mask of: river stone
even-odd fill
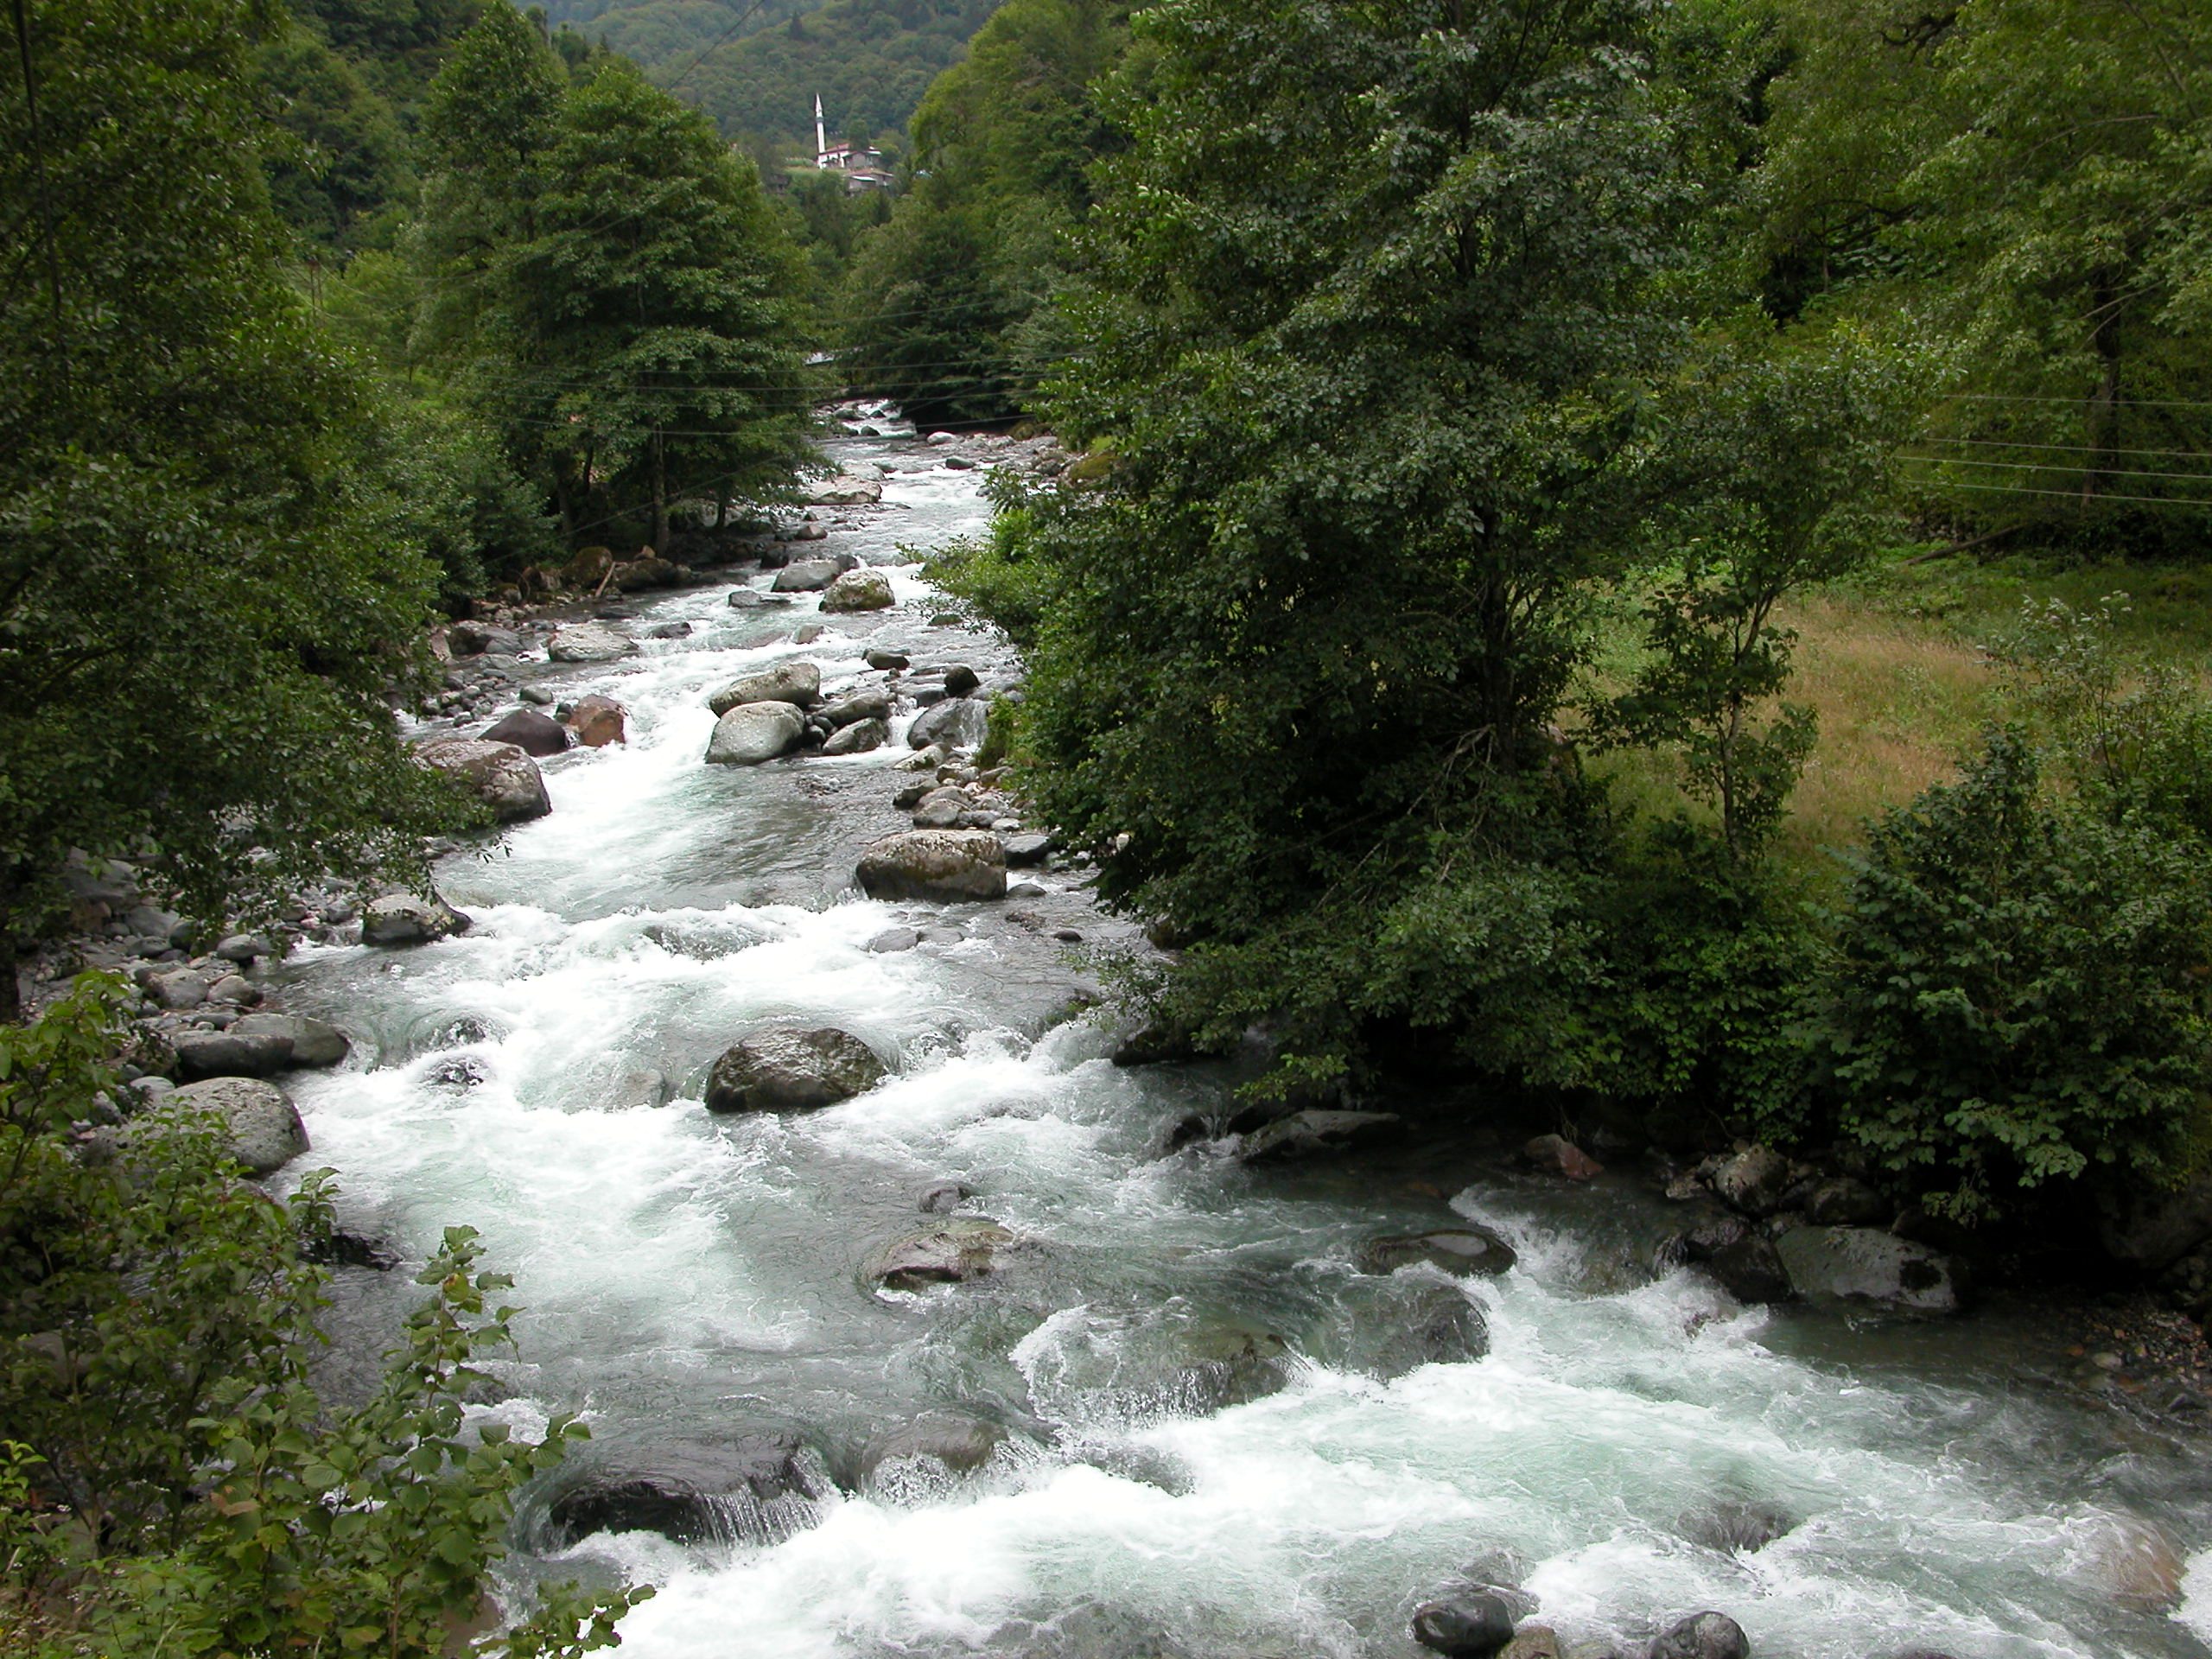
[[[1522,1148],[1522,1158],[1530,1164],[1574,1180],[1588,1180],[1603,1173],[1604,1166],[1572,1142],[1554,1133],[1533,1137]]]
[[[1648,1659],[1750,1659],[1751,1645],[1740,1626],[1726,1614],[1707,1611],[1682,1619],[1658,1638],[1649,1649]]]
[[[1016,1243],[1015,1235],[989,1218],[952,1216],[886,1243],[871,1255],[861,1271],[864,1279],[889,1289],[912,1290],[939,1283],[965,1282],[993,1271],[999,1266],[998,1253]]]
[[[1675,1529],[1686,1539],[1715,1551],[1732,1554],[1754,1554],[1795,1529],[1796,1520],[1774,1505],[1730,1498],[1715,1503],[1709,1509],[1688,1513],[1678,1520]]]
[[[1564,1659],[1556,1633],[1551,1628],[1539,1624],[1530,1624],[1521,1627],[1511,1643],[1500,1651],[1499,1659]]]
[[[1244,1137],[1236,1157],[1247,1164],[1344,1151],[1390,1135],[1402,1127],[1403,1119],[1395,1114],[1308,1109],[1278,1119]]]
[[[343,1061],[351,1048],[348,1039],[334,1026],[314,1018],[277,1014],[254,1014],[243,1016],[229,1028],[232,1036],[268,1037],[281,1040],[286,1046],[285,1063],[295,1067],[327,1067]]]
[[[883,487],[879,481],[841,474],[815,486],[804,498],[805,504],[814,505],[873,505],[880,501]]]
[[[1437,1229],[1415,1235],[1382,1237],[1367,1243],[1358,1251],[1357,1262],[1363,1273],[1386,1274],[1402,1267],[1426,1262],[1457,1276],[1495,1276],[1511,1269],[1516,1260],[1516,1253],[1502,1236],[1486,1227]]]
[[[2139,1185],[2108,1208],[2101,1225],[2100,1238],[2108,1255],[2127,1266],[2152,1271],[2166,1267],[2212,1238],[2212,1172],[2206,1172],[2175,1190]]]
[[[893,696],[887,687],[872,687],[853,693],[823,709],[822,714],[833,728],[842,728],[864,720],[887,720],[893,709]]]
[[[1755,1146],[1725,1160],[1711,1177],[1711,1187],[1723,1201],[1752,1218],[1763,1218],[1780,1209],[1784,1194],[1794,1182],[1789,1161],[1768,1146]]]
[[[633,641],[615,629],[591,623],[572,623],[557,627],[548,645],[548,655],[554,662],[593,663],[613,660],[632,654],[637,649]]]
[[[1419,1644],[1453,1659],[1491,1659],[1514,1640],[1513,1614],[1501,1598],[1488,1592],[1474,1592],[1433,1600],[1416,1609],[1412,1619],[1412,1635]]]
[[[822,752],[824,755],[834,756],[870,752],[881,747],[889,740],[890,728],[886,721],[879,719],[864,719],[837,730],[824,742]]]
[[[741,1436],[727,1446],[676,1440],[643,1448],[614,1465],[588,1470],[580,1482],[555,1499],[547,1514],[550,1547],[559,1550],[597,1532],[651,1531],[683,1543],[725,1542],[744,1521],[766,1535],[740,1538],[746,1543],[775,1542],[812,1523],[832,1486],[820,1458],[797,1431],[775,1429]]]
[[[929,1459],[955,1474],[967,1474],[986,1465],[1008,1436],[1004,1427],[963,1413],[938,1410],[922,1413],[909,1422],[873,1441],[862,1457],[863,1477],[873,1477],[884,1465],[904,1459]]]
[[[794,706],[782,701],[737,704],[722,714],[711,736],[704,760],[709,765],[757,765],[784,754],[798,742],[804,730],[803,719]]]
[[[956,785],[942,785],[927,792],[917,805],[912,821],[916,828],[925,830],[958,828],[968,813],[973,810],[976,804],[965,791]]]
[[[466,931],[470,919],[432,894],[427,898],[404,893],[385,895],[371,902],[363,912],[362,942],[368,944],[400,945],[436,941]]]
[[[741,704],[781,702],[805,709],[819,700],[820,669],[814,664],[803,661],[787,661],[770,669],[735,678],[709,698],[709,708],[718,716]]]
[[[592,694],[576,700],[563,721],[580,746],[595,748],[626,741],[626,709],[618,702],[602,695]]]
[[[910,666],[911,658],[904,653],[883,648],[874,648],[864,653],[863,659],[870,669],[889,671],[902,671]]]
[[[1807,1197],[1804,1208],[1806,1220],[1815,1225],[1869,1225],[1878,1224],[1894,1213],[1894,1208],[1866,1182],[1849,1177],[1838,1177],[1819,1182]]]
[[[895,602],[889,581],[879,569],[865,569],[842,573],[827,587],[820,606],[825,613],[867,612],[888,608]]]
[[[988,730],[988,712],[982,702],[964,697],[949,697],[918,714],[907,730],[908,747],[918,750],[935,744],[950,749],[973,748],[982,742]]]
[[[1004,842],[1007,862],[1011,868],[1024,868],[1043,863],[1052,850],[1055,839],[1047,832],[1028,832],[1007,836]]]
[[[309,1150],[310,1143],[302,1119],[287,1094],[270,1084],[244,1077],[226,1077],[188,1084],[171,1092],[163,1104],[222,1118],[232,1155],[252,1176],[266,1176]]]
[[[870,899],[956,901],[1003,898],[1007,885],[1003,846],[996,836],[988,831],[931,830],[904,832],[881,839],[868,847],[856,869],[856,880]]]
[[[512,629],[473,620],[463,620],[450,624],[446,631],[447,639],[455,655],[476,655],[488,653],[514,656],[524,648],[521,635]]]
[[[704,1101],[709,1110],[721,1113],[812,1109],[833,1104],[872,1089],[886,1076],[886,1067],[865,1043],[840,1029],[827,1027],[810,1030],[777,1028],[745,1039],[725,1052],[711,1070]]]
[[[921,1194],[916,1207],[920,1213],[933,1215],[950,1214],[969,1198],[975,1196],[974,1189],[960,1182],[945,1182],[931,1186]]]
[[[1715,1210],[1707,1219],[1681,1236],[1680,1242],[1683,1257],[1703,1267],[1731,1294],[1746,1304],[1785,1301],[1794,1294],[1791,1280],[1771,1239],[1738,1216]]]
[[[795,561],[780,569],[771,584],[772,591],[780,593],[803,592],[826,589],[842,572],[836,561],[823,558]]]
[[[179,1011],[199,1007],[207,1001],[207,982],[192,970],[181,969],[148,976],[145,983],[146,993],[164,1010]]]
[[[872,953],[885,954],[899,952],[913,949],[919,942],[919,935],[913,928],[895,927],[880,931],[868,941],[866,949]]]
[[[174,1043],[179,1075],[186,1080],[222,1077],[265,1077],[283,1068],[290,1058],[289,1039],[271,1033],[238,1033],[235,1026],[227,1030],[181,1033]]]
[[[1905,1311],[1935,1314],[1956,1313],[1963,1302],[1962,1268],[1955,1258],[1877,1229],[1838,1227],[1794,1227],[1783,1233],[1775,1246],[1796,1291],[1810,1300],[1868,1301]]]
[[[552,810],[543,779],[535,760],[512,744],[476,739],[447,738],[422,744],[414,751],[419,761],[454,779],[489,808],[501,823],[523,822],[544,816]]]
[[[484,741],[512,744],[534,757],[548,757],[563,753],[569,745],[569,731],[559,721],[536,709],[516,709],[498,721],[481,735]]]

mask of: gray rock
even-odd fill
[[[993,1272],[1000,1266],[1000,1255],[1016,1243],[1015,1235],[989,1218],[953,1216],[893,1240],[873,1253],[863,1268],[863,1278],[890,1289],[914,1290],[936,1283],[964,1282]]]
[[[547,687],[537,685],[522,687],[519,695],[522,699],[531,703],[543,706],[553,704],[556,700],[556,693]]]
[[[967,815],[973,810],[974,803],[964,790],[954,785],[941,785],[927,792],[915,808],[912,821],[917,829],[951,829],[960,827]]]
[[[391,893],[373,900],[365,908],[362,919],[362,943],[377,945],[400,945],[434,942],[466,931],[470,924],[468,918],[433,894],[427,898],[408,893]]]
[[[805,623],[793,629],[790,637],[793,643],[802,645],[810,644],[822,638],[826,630],[821,623]]]
[[[235,1026],[224,1031],[181,1033],[174,1042],[180,1077],[187,1080],[218,1077],[265,1077],[283,1068],[290,1058],[291,1046],[288,1038],[269,1033],[239,1033]]]
[[[876,899],[981,900],[1002,898],[1007,889],[1003,847],[995,834],[971,830],[918,830],[893,835],[869,845],[857,867],[856,880],[867,896]]]
[[[1735,1298],[1748,1304],[1788,1300],[1793,1293],[1792,1281],[1772,1241],[1738,1217],[1715,1211],[1707,1221],[1683,1236],[1680,1242],[1684,1258],[1701,1266]]]
[[[149,976],[146,981],[146,991],[161,1008],[175,1011],[199,1007],[207,1001],[208,982],[193,971],[180,969]]]
[[[1955,1258],[1877,1229],[1842,1227],[1796,1227],[1783,1232],[1775,1245],[1794,1288],[1808,1300],[1873,1303],[1909,1312],[1944,1315],[1959,1311],[1964,1301],[1963,1268]]]
[[[757,765],[784,754],[798,744],[804,730],[803,719],[793,704],[782,702],[741,703],[724,711],[711,736],[704,760],[712,765]]]
[[[1515,1638],[1513,1613],[1501,1597],[1484,1592],[1458,1595],[1430,1602],[1415,1610],[1412,1621],[1412,1636],[1419,1644],[1453,1659],[1493,1659]]]
[[[1750,1659],[1751,1646],[1741,1627],[1727,1615],[1707,1611],[1684,1618],[1660,1637],[1649,1650],[1649,1659]]]
[[[906,654],[886,649],[876,648],[868,651],[862,658],[870,668],[880,671],[903,671],[910,666],[910,659]]]
[[[897,927],[882,931],[870,939],[866,947],[870,952],[881,954],[894,953],[913,949],[919,940],[919,935],[912,928]]]
[[[940,1183],[925,1190],[919,1198],[917,1207],[920,1213],[932,1215],[950,1214],[974,1194],[974,1190],[962,1182]]]
[[[804,498],[806,504],[815,505],[843,505],[875,504],[880,501],[883,486],[877,480],[841,475],[814,486]]]
[[[557,627],[548,645],[548,655],[553,662],[592,663],[614,660],[633,653],[637,648],[633,641],[615,629],[592,623],[571,623]]]
[[[663,1073],[651,1069],[626,1072],[615,1085],[609,1103],[619,1108],[657,1108],[665,1105],[672,1096],[674,1086]]]
[[[243,965],[250,965],[258,958],[274,955],[269,941],[258,936],[240,933],[226,936],[217,945],[213,954],[226,961]]]
[[[893,710],[893,696],[887,687],[871,687],[852,694],[826,707],[821,712],[833,727],[841,728],[865,720],[887,720]]]
[[[1053,849],[1055,838],[1047,833],[1033,832],[1007,836],[1005,841],[1006,860],[1010,868],[1023,868],[1043,863]]]
[[[1775,1212],[1781,1205],[1783,1197],[1795,1180],[1789,1160],[1769,1147],[1754,1146],[1722,1163],[1711,1177],[1711,1187],[1722,1200],[1745,1214],[1758,1219]]]
[[[844,572],[830,583],[822,600],[822,610],[830,613],[866,612],[889,608],[895,602],[889,580],[880,571],[868,569]]]
[[[2166,1267],[2212,1238],[2212,1171],[2199,1174],[2178,1189],[2140,1186],[2108,1208],[2099,1233],[2106,1252],[2120,1263],[2152,1271]]]
[[[514,745],[477,739],[447,738],[422,744],[414,751],[419,761],[452,778],[491,809],[500,823],[523,822],[542,817],[552,810],[543,777],[535,760]]]
[[[907,740],[910,747],[918,750],[935,744],[950,749],[971,748],[982,743],[988,730],[988,710],[981,702],[969,698],[950,696],[919,713],[908,728]]]
[[[725,1446],[672,1440],[621,1454],[618,1462],[585,1470],[551,1503],[547,1512],[548,1547],[559,1550],[597,1532],[655,1532],[682,1544],[727,1543],[734,1532],[743,1543],[777,1543],[814,1523],[833,1486],[821,1457],[796,1430],[773,1429],[741,1435]]]
[[[232,1036],[274,1039],[284,1044],[284,1064],[296,1067],[323,1067],[340,1064],[349,1052],[350,1042],[337,1027],[318,1019],[277,1014],[253,1014],[243,1016],[229,1029]]]
[[[813,663],[793,660],[734,679],[709,698],[709,707],[717,716],[745,703],[782,702],[806,709],[820,700],[820,669]]]
[[[841,573],[837,562],[828,559],[806,559],[794,562],[779,570],[772,582],[772,590],[779,594],[827,589]]]
[[[1436,1229],[1415,1235],[1377,1238],[1362,1246],[1356,1259],[1363,1273],[1384,1274],[1416,1262],[1427,1262],[1455,1275],[1498,1275],[1510,1269],[1518,1258],[1503,1238],[1486,1227]]]
[[[219,978],[208,988],[208,1002],[236,1007],[251,1006],[262,1000],[260,989],[241,976],[232,974]]]
[[[1863,1181],[1847,1177],[1839,1177],[1819,1182],[1807,1197],[1804,1208],[1807,1221],[1816,1225],[1867,1225],[1878,1224],[1893,1214],[1894,1209],[1872,1187]]]
[[[833,756],[870,752],[881,747],[889,740],[890,729],[887,722],[880,719],[863,719],[834,732],[823,746],[823,754]]]
[[[1048,890],[1041,885],[1033,881],[1021,881],[1011,885],[1007,889],[1006,896],[1010,899],[1036,899],[1048,896]]]
[[[721,1113],[813,1109],[833,1104],[873,1089],[886,1075],[886,1067],[865,1043],[834,1027],[806,1030],[785,1027],[760,1033],[732,1046],[715,1063],[704,1094],[708,1110]]]
[[[562,754],[569,746],[569,733],[562,723],[535,709],[517,709],[500,719],[482,734],[484,741],[512,744],[535,758]]]
[[[1268,1123],[1244,1137],[1236,1154],[1246,1164],[1339,1152],[1395,1135],[1404,1122],[1397,1114],[1307,1109]]]
[[[980,686],[980,677],[972,668],[963,664],[954,664],[944,671],[943,686],[947,696],[952,697],[966,696]]]
[[[472,620],[464,620],[450,624],[446,632],[448,643],[455,655],[468,656],[492,653],[510,656],[517,655],[524,646],[521,636],[512,629]]]
[[[1005,1428],[962,1413],[938,1410],[925,1413],[898,1429],[873,1441],[863,1456],[863,1476],[873,1477],[884,1465],[905,1459],[928,1459],[957,1475],[971,1472],[985,1465],[1008,1437]]]
[[[1726,1498],[1706,1509],[1687,1514],[1677,1522],[1676,1529],[1687,1540],[1717,1551],[1738,1554],[1755,1553],[1793,1529],[1797,1523],[1794,1517],[1771,1504]]]
[[[266,1176],[310,1149],[309,1139],[290,1097],[272,1084],[245,1077],[226,1077],[180,1087],[164,1100],[164,1105],[219,1118],[226,1129],[232,1154],[253,1176]]]

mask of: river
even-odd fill
[[[721,586],[639,602],[631,628],[686,620],[695,632],[564,678],[627,705],[630,741],[546,763],[553,812],[441,868],[442,890],[476,918],[465,937],[406,951],[313,947],[283,969],[287,1007],[336,1019],[356,1039],[348,1066],[293,1083],[320,1161],[341,1172],[343,1221],[420,1260],[448,1223],[474,1224],[527,1307],[493,1416],[527,1428],[554,1409],[582,1408],[595,1432],[573,1473],[656,1462],[764,1431],[797,1431],[838,1491],[732,1520],[727,1535],[686,1546],[644,1531],[560,1539],[539,1493],[524,1507],[518,1574],[629,1573],[660,1587],[623,1627],[636,1659],[1027,1656],[1060,1659],[1402,1659],[1410,1608],[1470,1567],[1522,1584],[1567,1644],[1627,1643],[1707,1606],[1740,1620],[1759,1659],[1878,1659],[1917,1649],[1965,1658],[2181,1659],[2212,1651],[2212,1555],[2196,1554],[2179,1612],[2114,1595],[2134,1517],[2195,1553],[2212,1543],[2202,1443],[2086,1388],[2040,1321],[1998,1311],[1934,1325],[1739,1306],[1694,1271],[1654,1266],[1669,1207],[1622,1175],[1571,1190],[1516,1171],[1478,1132],[1351,1164],[1249,1170],[1197,1149],[1163,1154],[1167,1128],[1222,1088],[1205,1068],[1114,1068],[1108,1033],[1052,1014],[1087,978],[1073,951],[1129,938],[1088,909],[1074,871],[1044,873],[1045,898],[940,910],[863,901],[849,887],[856,849],[904,822],[887,804],[905,748],[741,769],[704,766],[709,691],[743,670],[797,655],[820,664],[827,687],[861,677],[870,644],[1007,679],[1018,667],[1001,645],[931,621],[930,591],[907,555],[983,524],[977,479],[908,436],[837,442],[840,462],[887,464],[887,504],[826,544],[889,566],[901,608],[789,639],[816,607],[734,611]],[[893,1077],[861,1098],[810,1116],[710,1117],[698,1102],[703,1068],[738,1036],[788,1020],[844,1027],[892,1062]],[[945,1181],[1031,1243],[990,1278],[911,1294],[873,1293],[858,1275],[868,1251],[916,1223],[918,1195]],[[1363,1240],[1467,1218],[1497,1228],[1520,1253],[1503,1278],[1454,1281],[1426,1266],[1363,1275],[1351,1263]],[[865,1477],[869,1448],[930,1410],[990,1425],[997,1449],[970,1474],[897,1459]],[[410,1290],[404,1275],[346,1272],[334,1316],[340,1365],[368,1363]],[[1719,1548],[1714,1519],[1751,1515],[1781,1535],[1755,1550]],[[913,950],[868,949],[895,925],[923,931]]]

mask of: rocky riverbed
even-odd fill
[[[357,1387],[411,1293],[382,1262],[420,1259],[448,1223],[475,1224],[530,1306],[484,1419],[529,1427],[563,1407],[585,1409],[595,1438],[527,1504],[516,1578],[624,1571],[662,1586],[625,1629],[641,1656],[1043,1656],[1104,1659],[1487,1654],[1656,1659],[2202,1656],[2212,1625],[2212,1506],[2187,1344],[2155,1309],[1967,1298],[1941,1250],[1901,1238],[1844,1177],[1737,1150],[1700,1165],[1468,1126],[1463,1103],[1408,1097],[1379,1110],[1246,1121],[1227,1096],[1242,1061],[1143,1064],[1100,1014],[1100,957],[1150,948],[1089,902],[1085,870],[1033,830],[975,749],[1022,665],[946,611],[912,553],[982,527],[977,477],[991,463],[1056,464],[1046,446],[880,435],[835,442],[838,494],[741,563],[540,616],[515,613],[454,631],[454,673],[414,732],[503,810],[510,827],[440,861],[436,895],[308,894],[278,938],[196,943],[114,891],[99,949],[140,973],[149,1041],[283,1036],[293,1047],[199,1048],[295,1103],[312,1147],[276,1173],[334,1165],[357,1266],[341,1271],[329,1383]]]

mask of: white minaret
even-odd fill
[[[826,165],[826,143],[822,102],[817,93],[814,100],[817,136],[817,167]]]

